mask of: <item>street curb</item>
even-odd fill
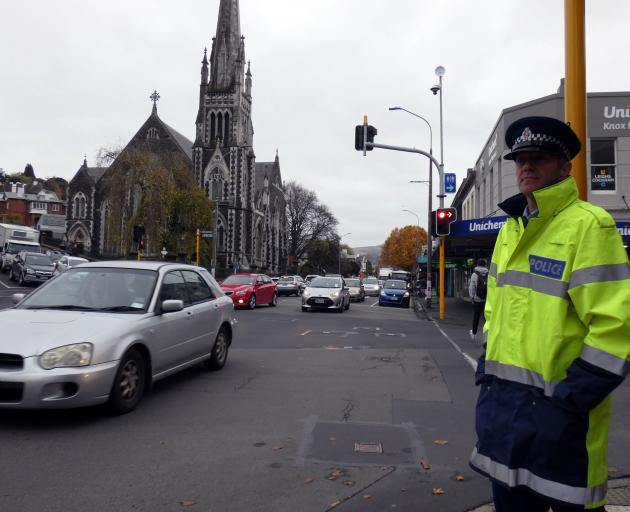
[[[414,312],[418,315],[422,313],[427,321],[432,321],[433,319],[432,317],[425,307],[424,302],[421,297],[414,296],[413,301],[413,306]]]
[[[606,512],[630,512],[630,477],[625,477],[608,481],[608,503],[606,506]],[[495,509],[491,502],[472,509],[469,509],[465,512],[495,512]]]

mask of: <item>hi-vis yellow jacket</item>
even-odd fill
[[[478,441],[471,458],[473,468],[508,486],[525,485],[537,493],[563,502],[595,508],[605,503],[607,472],[607,448],[611,392],[630,371],[630,264],[613,219],[603,209],[578,199],[575,181],[571,177],[534,193],[539,213],[525,226],[521,216],[527,204],[521,193],[500,205],[511,217],[500,231],[492,256],[485,313],[486,352],[479,362],[476,381],[482,385],[477,406],[476,425]]]

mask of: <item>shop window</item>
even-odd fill
[[[616,172],[615,149],[615,143],[614,139],[591,139],[590,143],[591,155],[591,192],[597,194],[616,193]]]

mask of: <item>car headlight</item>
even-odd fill
[[[41,367],[45,370],[62,367],[75,367],[86,366],[90,364],[92,355],[93,347],[92,343],[79,343],[59,347],[49,350],[42,354],[39,358],[39,362]]]
[[[303,297],[308,297],[310,295],[309,291],[305,290],[303,292]]]
[[[331,298],[335,298],[339,296],[340,293],[338,292],[332,292],[330,295]]]
[[[35,274],[35,271],[33,269],[29,268],[27,268],[26,271],[27,274]]]
[[[380,294],[381,296],[385,296],[387,294],[383,291],[381,291]]]
[[[410,296],[409,292],[405,292],[404,297],[406,298]]]
[[[246,290],[243,290],[235,292],[234,296],[242,296],[246,294],[247,292]]]

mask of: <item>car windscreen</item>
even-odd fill
[[[39,248],[37,247],[39,246],[25,244],[15,243],[8,243],[7,248],[7,252],[12,254],[16,254],[22,251],[28,251],[37,252]]]
[[[253,285],[255,277],[253,276],[245,276],[231,275],[226,278],[223,282],[224,285]]]
[[[341,288],[341,282],[339,278],[335,278],[317,277],[311,281],[309,286],[315,288]]]
[[[25,264],[29,265],[46,266],[52,266],[53,262],[49,256],[41,254],[42,255],[36,254],[38,255],[25,255]]]
[[[391,279],[401,280],[405,280],[408,279],[409,275],[407,272],[393,272],[391,275]]]
[[[31,294],[20,303],[18,309],[51,309],[108,312],[138,313],[146,311],[149,305],[157,279],[158,273],[152,270],[124,268],[93,268],[77,267],[61,274]]]
[[[285,278],[280,278],[278,281],[278,283],[294,283],[294,278],[287,277]]]
[[[68,260],[68,265],[71,267],[75,267],[79,265],[87,262],[87,260],[83,259],[76,258],[72,258]]]
[[[364,280],[364,284],[367,284],[374,285],[378,284],[378,280],[374,278],[368,278]]]
[[[347,286],[352,287],[359,287],[360,285],[360,280],[358,279],[346,279],[345,281]]]
[[[387,280],[384,285],[385,290],[386,289],[406,289],[407,286],[405,281],[399,280]]]

